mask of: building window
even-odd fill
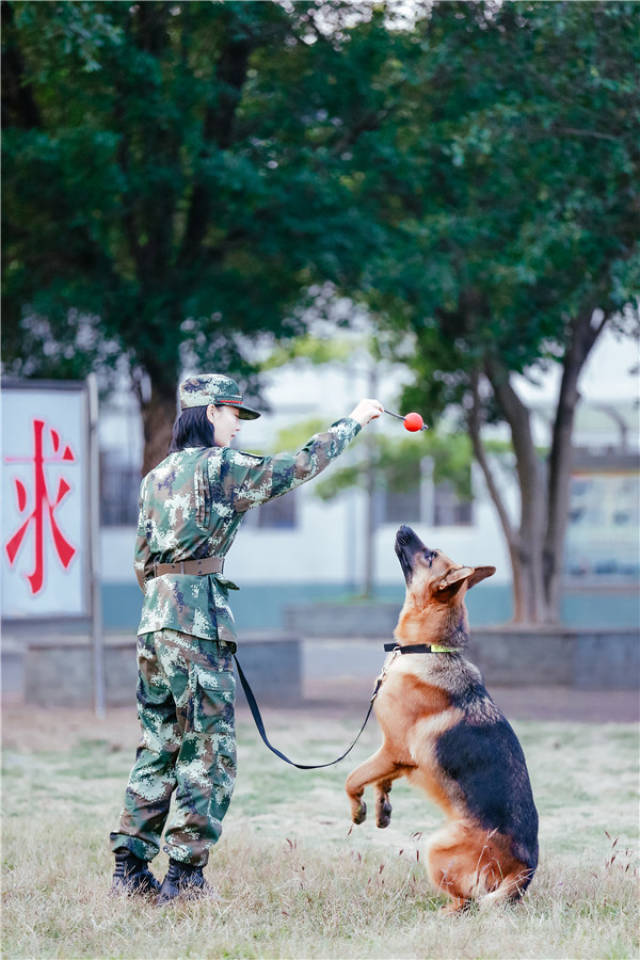
[[[383,523],[405,523],[418,522],[422,521],[421,498],[420,486],[415,486],[411,491],[396,491],[387,487],[384,492],[384,503],[383,507],[384,515]]]
[[[114,456],[113,451],[101,451],[100,456],[100,512],[101,526],[136,526],[138,519],[138,500],[141,477],[139,467],[117,461]]]
[[[461,498],[453,485],[447,481],[433,484],[431,463],[425,459],[422,464],[421,471],[413,486],[406,490],[395,490],[390,482],[385,488],[383,498],[383,523],[421,522],[431,526],[445,526],[449,525],[466,526],[473,525],[472,501]]]
[[[603,456],[592,468],[571,477],[569,523],[565,548],[565,570],[570,576],[609,577],[637,579],[640,570],[638,555],[638,530],[640,523],[640,473],[635,469],[629,469],[625,462],[606,463]]]
[[[447,526],[451,525],[468,526],[472,524],[472,502],[463,500],[459,496],[451,483],[445,481],[433,486],[433,526]]]
[[[298,524],[297,497],[294,491],[274,499],[260,506],[255,510],[249,512],[257,515],[257,528],[262,529],[295,529]]]

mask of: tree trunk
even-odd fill
[[[521,536],[518,543],[509,548],[512,569],[514,606],[513,622],[531,624],[545,622],[550,619],[542,587],[542,564],[541,552],[539,548],[539,537],[532,545],[528,542],[526,536]]]
[[[151,395],[147,403],[141,403],[141,412],[143,424],[144,448],[142,475],[145,475],[166,457],[171,442],[172,428],[177,413],[176,392],[175,386],[158,385],[152,382],[151,387]]]
[[[579,376],[590,351],[607,322],[607,317],[594,324],[592,311],[571,320],[563,365],[563,373],[546,471],[533,443],[529,411],[510,385],[508,371],[489,358],[486,363],[486,373],[501,411],[511,430],[521,502],[519,522],[516,530],[508,516],[480,438],[480,402],[477,373],[472,376],[472,404],[468,414],[468,425],[475,456],[482,469],[508,545],[513,575],[514,621],[520,623],[559,623],[564,550],[568,521],[571,473],[572,437],[576,406],[579,399],[577,387]]]
[[[546,605],[551,615],[558,619],[560,615],[560,604],[565,540],[567,531],[570,494],[572,451],[572,438],[576,407],[579,399],[577,385],[579,376],[589,353],[607,322],[606,316],[596,324],[592,323],[592,313],[588,312],[573,319],[570,325],[570,335],[563,362],[563,372],[552,435],[552,441],[548,459],[547,508],[546,532],[543,551],[543,571]]]
[[[544,592],[542,558],[545,524],[545,498],[543,465],[535,448],[532,434],[530,412],[520,399],[511,385],[508,371],[491,358],[487,358],[485,368],[497,401],[510,428],[516,460],[516,469],[520,494],[520,519],[518,533],[511,538],[509,545],[513,572],[515,609],[513,618],[518,622],[537,623],[549,619]]]
[[[481,420],[480,416],[481,402],[479,394],[477,372],[472,375],[472,402],[467,415],[468,429],[475,456],[484,474],[488,490],[497,512],[508,548],[511,563],[514,607],[513,620],[519,623],[535,623],[548,619],[543,588],[542,565],[542,519],[544,508],[543,471],[535,450],[531,434],[529,413],[508,383],[506,371],[499,371],[493,368],[492,373],[496,383],[494,390],[499,392],[508,409],[505,416],[511,428],[521,497],[519,525],[515,527],[508,515],[480,436]]]

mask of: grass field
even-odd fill
[[[112,860],[106,836],[116,822],[138,734],[132,711],[113,711],[103,723],[86,714],[21,710],[5,718],[3,777],[3,957],[118,958],[193,957],[476,958],[638,958],[638,741],[634,725],[514,723],[525,748],[541,820],[541,865],[522,905],[448,918],[437,913],[443,901],[431,891],[423,866],[424,842],[442,820],[439,810],[401,780],[393,787],[394,820],[386,831],[369,822],[350,830],[343,784],[347,772],[377,746],[379,734],[373,723],[352,755],[336,768],[308,773],[288,768],[265,750],[248,718],[239,722],[239,777],[223,836],[205,871],[221,901],[184,903],[159,910],[142,900],[108,897]],[[355,713],[336,721],[328,713],[268,712],[269,731],[277,745],[304,762],[319,762],[339,754],[358,723]],[[167,865],[163,854],[153,864],[158,875]]]

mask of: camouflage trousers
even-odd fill
[[[164,849],[174,860],[202,866],[207,863],[210,848],[221,835],[221,822],[228,808],[235,780],[236,764],[234,713],[235,683],[232,660],[233,646],[224,642],[207,641],[169,629],[139,635],[137,646],[139,676],[137,694],[138,714],[143,732],[127,787],[118,830],[110,834],[111,848],[125,847],[143,860],[150,860],[159,852],[161,835],[166,824]],[[170,799],[175,789],[174,808],[169,820]]]

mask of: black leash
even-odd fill
[[[337,764],[348,755],[356,744],[364,730],[371,714],[374,701],[386,675],[385,668],[377,679],[376,684],[371,696],[368,709],[360,730],[351,744],[342,755],[335,760],[322,764],[312,765],[298,764],[291,760],[269,742],[262,717],[256,700],[250,685],[241,667],[236,654],[234,653],[235,660],[241,684],[258,731],[267,748],[286,763],[300,769],[307,770],[324,768]],[[433,653],[442,652],[443,648],[424,644],[402,646],[395,641],[383,644],[385,651],[402,654],[417,653]]]
[[[234,656],[240,681],[258,731],[267,748],[286,763],[303,770],[319,769],[337,764],[349,754],[357,742],[365,728],[373,708],[373,704],[384,678],[384,673],[377,679],[375,687],[371,696],[368,710],[360,730],[351,744],[340,757],[330,762],[314,765],[299,764],[291,760],[269,742],[259,708],[252,690],[235,653]]]

